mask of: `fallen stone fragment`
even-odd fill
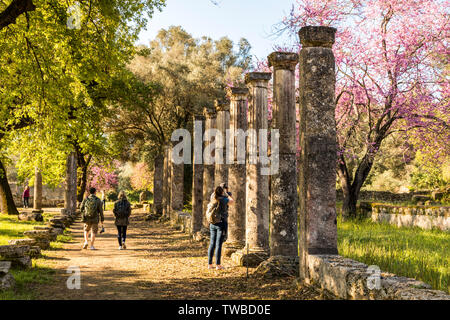
[[[12,288],[16,285],[14,278],[9,272],[10,269],[12,264],[10,261],[0,261],[0,291],[3,290],[7,290]]]

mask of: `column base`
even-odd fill
[[[234,264],[238,266],[250,267],[252,268],[256,267],[262,263],[264,261],[269,258],[269,256],[267,252],[261,249],[262,250],[249,250],[248,254],[246,249],[246,248],[237,251],[231,255],[231,258]]]
[[[271,256],[270,258],[262,262],[257,268],[254,274],[256,277],[263,278],[291,277],[299,277],[299,256]]]
[[[244,245],[245,244],[237,242],[229,243],[225,242],[223,246],[222,253],[227,257],[231,257],[232,254],[239,250],[243,249]]]
[[[201,242],[208,241],[210,237],[210,233],[209,229],[202,227],[203,228],[199,231],[193,234],[193,240],[199,242]]]

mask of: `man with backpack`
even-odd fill
[[[96,189],[91,187],[89,191],[90,195],[85,199],[84,199],[81,205],[82,218],[84,223],[84,241],[83,249],[87,249],[88,246],[89,232],[91,233],[91,245],[90,249],[95,250],[94,244],[95,240],[95,237],[98,232],[98,227],[100,220],[103,225],[104,220],[103,209],[103,205],[101,200],[95,195]]]
[[[115,202],[113,211],[115,218],[115,224],[118,230],[118,234],[119,250],[126,249],[126,243],[125,245],[127,228],[129,224],[129,218],[131,214],[131,205],[127,199],[125,192],[121,191],[118,197],[118,201]]]

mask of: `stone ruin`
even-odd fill
[[[69,215],[62,215],[54,217],[48,221],[47,225],[35,226],[33,230],[24,231],[23,234],[26,238],[9,240],[9,245],[0,246],[0,290],[10,289],[16,285],[13,277],[9,272],[10,268],[28,269],[32,267],[32,259],[42,257],[41,250],[46,250],[50,248],[50,243],[57,240],[57,236],[63,234],[64,230],[74,223],[79,216],[80,211],[75,211],[75,214]]]
[[[267,57],[274,73],[252,72],[245,76],[246,88],[230,88],[228,95],[230,103],[215,101],[215,110],[206,108],[203,115],[195,115],[193,120],[202,122],[203,132],[194,132],[194,140],[201,139],[206,129],[215,128],[224,133],[226,129],[278,129],[279,134],[279,149],[274,154],[279,162],[278,172],[269,176],[261,174],[261,164],[252,164],[247,160],[245,164],[215,164],[196,162],[200,155],[194,152],[193,181],[193,214],[183,212],[183,165],[174,165],[171,160],[172,145],[167,145],[155,163],[155,213],[162,215],[164,221],[170,220],[198,241],[208,242],[208,224],[205,218],[206,207],[215,186],[223,182],[228,183],[236,203],[229,208],[229,224],[228,239],[224,244],[223,254],[230,256],[235,265],[257,267],[253,275],[263,277],[295,276],[304,284],[313,284],[345,299],[450,299],[444,292],[430,289],[429,285],[419,281],[380,272],[376,288],[369,286],[373,276],[372,270],[365,264],[338,256],[337,244],[336,193],[335,187],[337,155],[335,113],[335,63],[332,47],[334,43],[336,29],[329,27],[306,26],[299,31],[302,48],[299,54],[290,52],[274,52]],[[268,122],[268,84],[273,75],[273,112],[270,128]],[[299,108],[300,141],[301,153],[297,160],[296,129],[296,108]],[[296,105],[295,82],[295,67],[300,64],[299,99]],[[251,150],[247,140],[247,153],[254,152],[259,156],[260,149]],[[209,144],[222,146],[223,141],[212,140]],[[231,159],[236,160],[236,149],[232,150]]]
[[[11,267],[11,262],[9,261],[0,261],[0,291],[2,290],[6,290],[14,287],[15,285],[15,280],[13,276],[9,273],[9,271]]]

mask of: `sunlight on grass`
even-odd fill
[[[41,225],[45,224],[43,222],[27,221],[19,221],[16,216],[0,215],[0,245],[8,245],[8,240],[15,239],[24,238],[23,233],[24,231],[33,230],[34,226]]]
[[[33,268],[25,270],[15,270],[13,269],[10,271],[14,278],[16,282],[16,287],[10,290],[0,291],[0,300],[27,300],[38,299],[35,292],[31,288],[32,285],[37,284],[42,284],[49,283],[53,280],[53,276],[55,271],[47,267],[44,259],[37,259],[33,261]]]
[[[0,300],[21,300],[38,299],[32,287],[35,284],[49,283],[53,278],[54,271],[49,266],[49,262],[43,258],[38,259],[33,259],[33,268],[25,270],[11,269],[11,273],[14,277],[16,281],[16,286],[13,290],[0,291]],[[19,221],[17,216],[0,215],[0,245],[8,245],[8,240],[15,239],[24,238],[23,233],[24,231],[31,230],[36,226],[43,225],[56,214],[52,213],[44,213],[44,222],[28,221]],[[65,243],[72,241],[73,237],[69,231],[65,230],[63,234],[57,236],[57,241],[51,242],[51,246],[50,250],[62,248]]]
[[[420,280],[431,285],[434,289],[438,289],[449,293],[450,275],[450,233],[438,230],[425,230],[418,228],[401,228],[385,223],[374,223],[369,220],[355,221],[344,221],[338,218],[338,249],[340,255],[372,265],[378,265],[381,270]]]

